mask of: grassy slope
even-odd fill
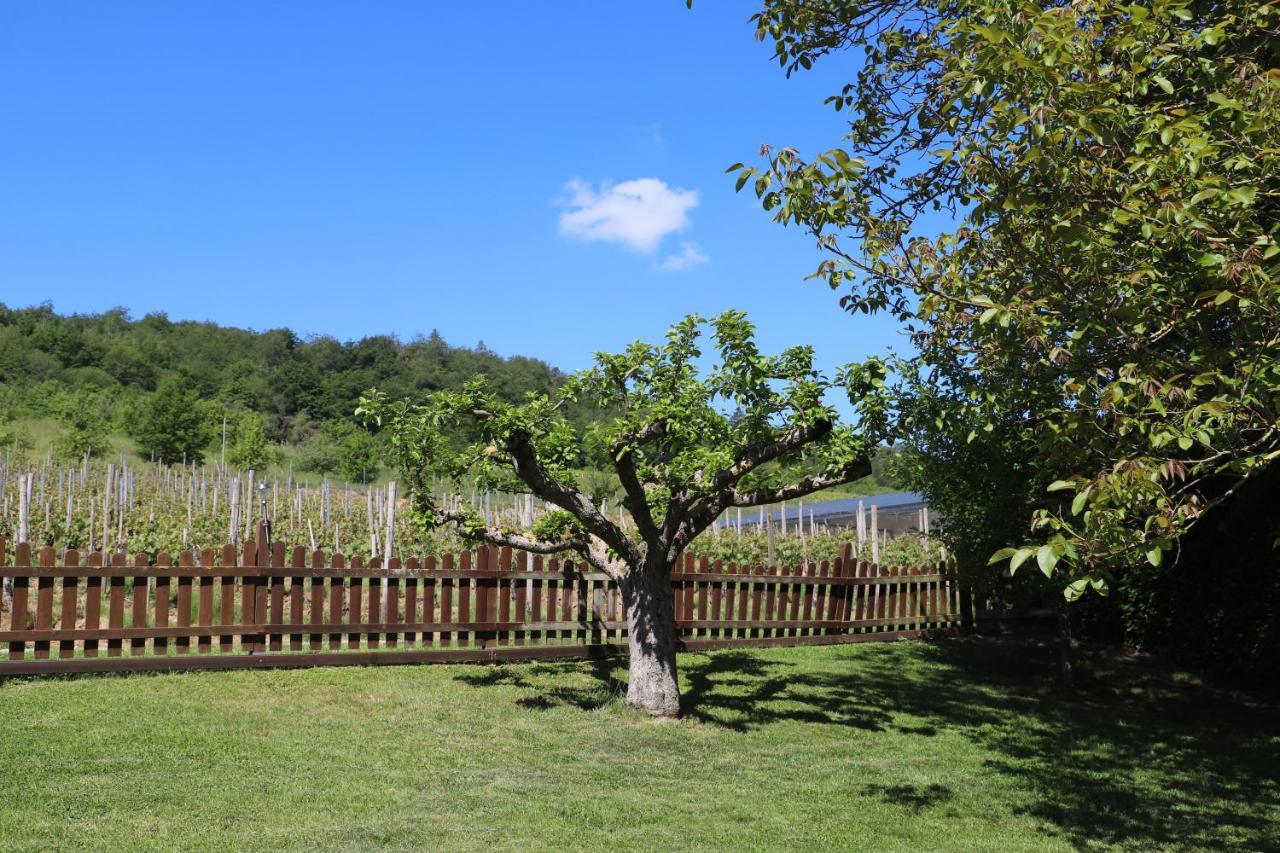
[[[656,724],[637,718],[618,703],[612,666],[583,664],[311,670],[13,681],[0,689],[0,850],[70,847],[253,849],[577,849],[610,846],[629,849],[1065,849],[1123,844],[1138,849],[1179,846],[1268,848],[1280,843],[1280,752],[1276,708],[1226,696],[1133,660],[1098,661],[1075,695],[1051,688],[1049,653],[988,640],[685,655],[683,679],[694,712],[680,724]]]

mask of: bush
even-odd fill
[[[70,461],[79,459],[86,454],[97,457],[106,454],[110,449],[107,420],[103,418],[94,402],[86,399],[70,406],[60,419],[68,430],[54,441],[54,450],[61,459]]]
[[[331,431],[324,429],[316,432],[304,441],[296,459],[296,463],[299,470],[312,472],[323,475],[328,475],[338,470],[341,462],[341,445]]]

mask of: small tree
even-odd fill
[[[299,470],[314,472],[326,476],[339,469],[341,458],[341,448],[339,442],[330,429],[322,428],[311,435],[303,442],[296,459],[296,463]]]
[[[376,479],[379,471],[382,457],[382,449],[378,440],[373,436],[346,423],[336,432],[339,437],[338,462],[338,472],[348,480],[367,483]]]
[[[279,452],[268,440],[264,429],[262,416],[254,412],[247,412],[242,414],[235,420],[231,442],[228,451],[228,461],[233,466],[245,469],[256,469],[261,470],[278,461]]]
[[[169,465],[184,461],[201,463],[204,451],[213,435],[197,395],[188,390],[182,378],[170,377],[161,382],[157,390],[143,411],[134,433],[141,451]]]
[[[451,523],[473,541],[543,553],[571,550],[618,583],[626,609],[631,659],[627,704],[656,716],[674,716],[679,711],[673,593],[669,575],[685,548],[728,508],[772,504],[864,477],[871,472],[870,454],[884,422],[883,366],[876,360],[843,368],[837,380],[830,381],[814,369],[812,347],[795,346],[776,356],[761,356],[753,341],[754,328],[740,312],[726,312],[711,322],[720,362],[703,376],[697,366],[703,321],[692,315],[671,329],[662,347],[637,342],[620,355],[597,354],[595,367],[576,375],[554,395],[532,394],[519,406],[502,402],[482,376],[458,392],[437,392],[424,403],[392,402],[375,389],[362,400],[358,414],[389,429],[391,449],[413,491],[413,512],[427,528]],[[571,470],[583,441],[561,412],[568,402],[583,399],[597,402],[611,416],[593,428],[595,439],[607,447],[634,531],[618,525],[585,493]],[[428,478],[433,474],[475,481],[479,487],[530,493],[560,508],[543,516],[531,531],[519,532],[488,525],[473,512],[440,507]],[[837,387],[845,391],[859,413],[859,429],[837,423],[837,414],[823,399]],[[818,470],[791,482],[779,481],[778,471],[804,457]],[[473,439],[464,443],[446,437],[445,428],[465,425]]]
[[[87,454],[101,456],[110,449],[109,426],[100,411],[99,401],[90,395],[72,395],[64,400],[60,408],[59,419],[67,430],[55,441],[54,448],[62,459],[76,460]]]

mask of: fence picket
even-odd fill
[[[177,580],[178,586],[176,600],[176,619],[178,627],[187,627],[191,626],[192,610],[193,577],[185,575],[178,575]],[[175,642],[175,653],[180,654],[188,654],[190,649],[191,634],[187,633],[178,637]],[[179,553],[179,568],[188,569],[193,568],[192,554],[188,549]]]
[[[88,560],[88,576],[86,580],[85,607],[85,629],[89,632],[96,632],[100,627],[102,611],[102,589],[103,579],[100,573],[104,556],[100,552],[90,553]],[[97,658],[99,649],[99,639],[89,638],[83,642],[84,657],[89,658]]]
[[[76,627],[79,605],[79,579],[76,572],[63,576],[60,591],[60,606],[59,627],[63,629]],[[75,570],[79,565],[79,551],[68,548],[63,557],[63,567]],[[58,647],[60,658],[73,658],[75,653],[75,640],[61,640]]]
[[[169,623],[170,597],[170,578],[166,576],[156,576],[155,581],[154,610],[154,624],[156,628],[168,627]],[[153,651],[157,654],[166,654],[168,640],[164,637],[156,637],[153,641]],[[168,568],[171,561],[169,554],[162,554],[157,555],[156,564],[158,568]]]

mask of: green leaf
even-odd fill
[[[993,554],[989,560],[987,565],[992,565],[1010,558],[1017,553],[1017,549],[1009,547],[998,550]]]
[[[1257,188],[1253,186],[1242,186],[1233,188],[1224,193],[1223,196],[1229,204],[1236,205],[1252,205],[1257,195]]]
[[[1157,74],[1153,76],[1154,81],[1168,94],[1173,94],[1174,88],[1171,82],[1162,75]]]
[[[1163,555],[1163,551],[1161,547],[1157,546],[1146,552],[1146,557],[1148,561],[1152,566],[1157,567],[1161,565]]]
[[[1054,568],[1059,559],[1059,556],[1051,544],[1044,544],[1036,552],[1036,557],[1039,568],[1047,577],[1051,577]]]
[[[1056,480],[1048,486],[1046,490],[1050,492],[1069,489],[1074,489],[1077,487],[1075,481],[1065,480]]]
[[[1080,578],[1067,585],[1064,590],[1064,598],[1069,602],[1073,602],[1079,599],[1090,586],[1090,578]]]
[[[1015,573],[1020,566],[1035,553],[1034,549],[1027,547],[1017,549],[1010,561],[1010,573]]]

